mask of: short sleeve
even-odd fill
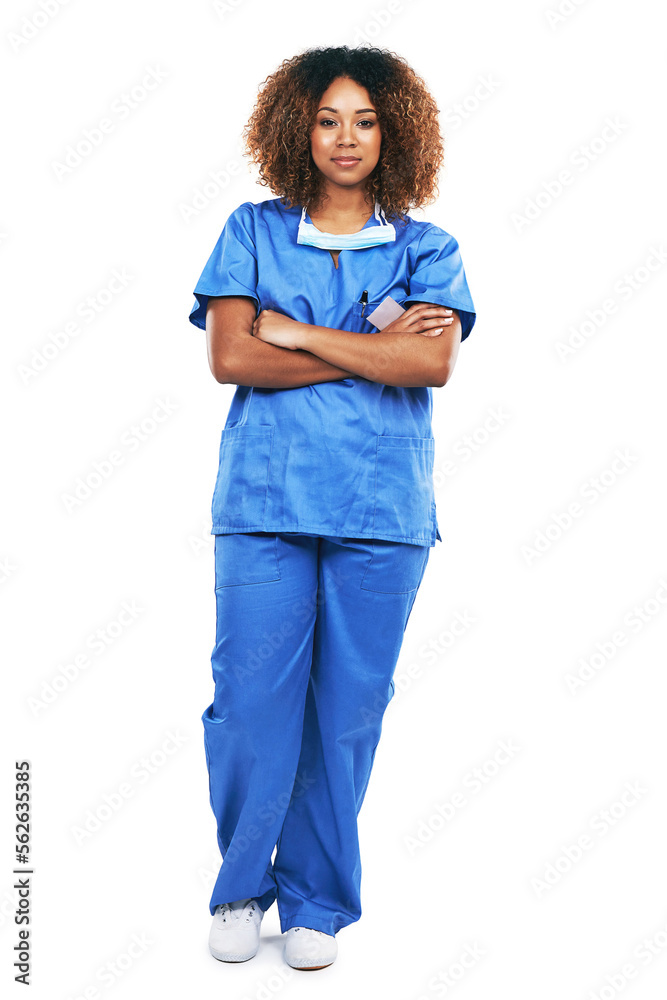
[[[423,234],[418,245],[412,272],[409,276],[409,296],[401,303],[407,308],[408,303],[428,302],[454,309],[459,313],[462,331],[461,340],[465,340],[474,326],[476,314],[461,257],[458,243],[455,238],[436,226],[430,226]]]
[[[202,330],[206,329],[206,313],[209,296],[247,296],[255,299],[259,307],[259,298],[257,292],[257,261],[255,244],[253,238],[254,228],[253,203],[246,202],[233,211],[228,218],[222,231],[194,289],[195,302],[189,314],[189,320]]]

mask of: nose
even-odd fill
[[[339,146],[357,146],[352,135],[350,125],[342,125],[337,144]]]

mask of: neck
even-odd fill
[[[318,215],[326,215],[327,217],[358,218],[362,216],[368,217],[374,210],[375,203],[373,197],[367,193],[365,187],[342,187],[332,184],[327,180],[317,204],[313,203],[312,212],[309,207],[309,213],[313,218],[313,211]]]

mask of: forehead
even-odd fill
[[[339,77],[334,80],[324,92],[318,105],[326,104],[332,107],[342,107],[347,105],[355,109],[362,106],[366,108],[374,108],[375,106],[366,88],[358,84],[349,78]]]

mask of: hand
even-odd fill
[[[265,309],[260,311],[253,324],[252,335],[263,342],[294,350],[299,348],[298,335],[299,329],[304,325],[287,316],[271,309]]]
[[[409,307],[404,314],[382,329],[381,333],[416,333],[426,336],[437,336],[443,333],[444,328],[453,323],[454,314],[452,308],[424,303],[419,303]]]

